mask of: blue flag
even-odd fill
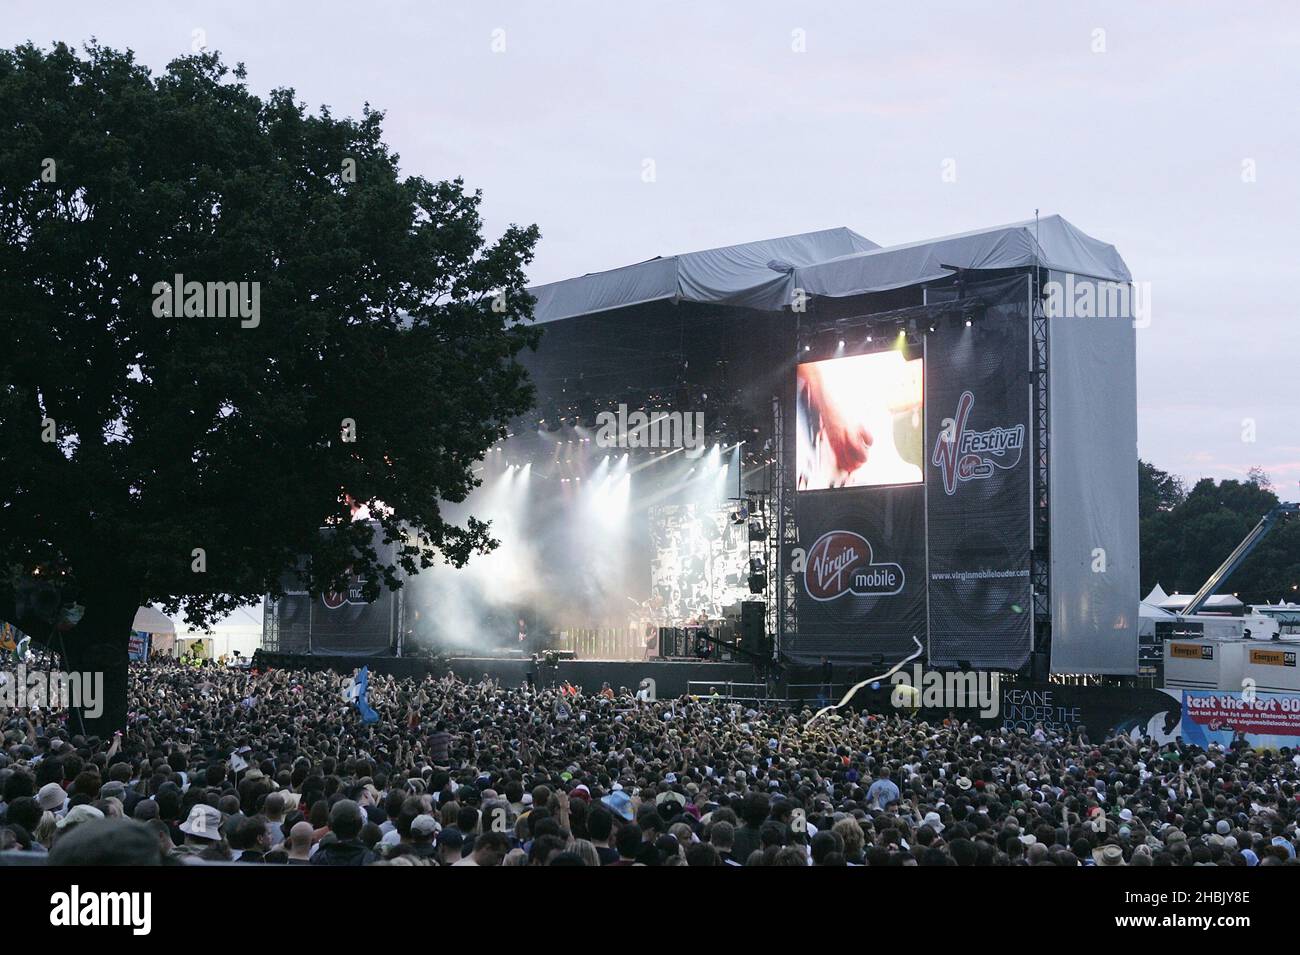
[[[380,720],[379,714],[368,704],[368,666],[363,666],[348,684],[343,693],[344,699],[356,704],[363,724],[373,724]]]

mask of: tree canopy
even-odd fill
[[[79,52],[63,44],[0,51],[0,468],[5,476],[0,502],[0,614],[42,639],[51,629],[28,617],[22,597],[32,574],[59,581],[65,601],[86,608],[80,623],[65,636],[71,656],[101,648],[80,663],[125,672],[124,650],[135,607],[152,601],[199,624],[279,588],[282,573],[306,553],[312,589],[341,585],[352,570],[370,593],[442,558],[456,564],[493,546],[486,523],[444,521],[440,503],[462,501],[476,484],[472,467],[532,400],[532,387],[515,356],[537,341],[524,271],[539,235],[535,226],[510,226],[494,243],[484,240],[479,195],[459,180],[435,182],[400,174],[399,159],[382,141],[382,113],[367,106],[359,120],[309,112],[289,88],[260,99],[214,52],[179,58],[156,76],[126,53],[92,43]],[[400,545],[395,563],[384,565],[369,544],[372,524],[350,520],[363,504]]]
[[[1147,593],[1157,582],[1168,592],[1194,593],[1268,511],[1280,501],[1264,472],[1253,468],[1245,481],[1200,479],[1188,491],[1181,480],[1145,462],[1140,462],[1139,487],[1140,546],[1142,593]],[[1274,530],[1230,578],[1222,590],[1237,594],[1244,603],[1275,602],[1280,599],[1300,601],[1300,520],[1288,520]]]

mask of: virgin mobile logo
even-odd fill
[[[858,534],[846,531],[831,531],[818,538],[809,551],[804,572],[806,592],[813,598],[820,601],[829,601],[850,593],[860,596],[879,596],[897,594],[904,588],[905,576],[901,566],[895,563],[874,563],[871,544]]]
[[[336,610],[347,604],[364,605],[371,603],[364,596],[362,592],[363,586],[360,580],[354,577],[346,591],[329,590],[322,592],[322,602],[327,609]]]
[[[1009,428],[995,427],[985,431],[968,430],[967,424],[975,402],[973,394],[967,390],[960,396],[955,417],[944,420],[944,426],[937,438],[931,460],[933,465],[941,468],[945,493],[953,496],[959,482],[990,478],[998,469],[1012,469],[1019,463],[1024,443],[1025,426],[1019,424]]]

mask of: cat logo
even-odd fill
[[[1250,649],[1249,654],[1249,663],[1256,665],[1262,665],[1292,667],[1297,666],[1297,655],[1295,651],[1288,650]]]

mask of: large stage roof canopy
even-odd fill
[[[844,227],[648,260],[638,264],[533,287],[536,322],[548,322],[655,301],[691,302],[734,306],[776,311],[793,304],[797,289],[807,294],[836,298],[897,289],[950,276],[949,266],[984,270],[1037,266],[1108,281],[1129,282],[1132,276],[1114,246],[1091,237],[1058,215],[885,248]]]

